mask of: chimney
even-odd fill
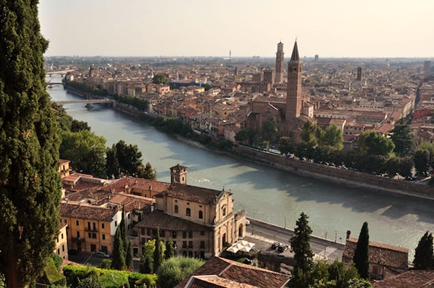
[[[350,230],[347,230],[347,231],[346,235],[347,233],[346,239],[348,240],[350,238],[351,232]]]

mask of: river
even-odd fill
[[[248,216],[290,228],[295,228],[295,223],[301,212],[305,212],[309,217],[309,222],[314,235],[337,241],[345,241],[346,230],[352,231],[352,237],[357,237],[364,221],[368,221],[370,240],[409,248],[410,257],[409,261],[413,260],[414,250],[418,242],[425,232],[434,228],[433,202],[428,200],[385,194],[364,189],[358,189],[298,176],[275,169],[195,147],[163,133],[150,126],[111,108],[95,105],[93,109],[87,110],[83,104],[70,104],[64,106],[68,114],[77,120],[86,121],[97,135],[104,136],[107,140],[106,146],[110,146],[122,139],[129,144],[136,144],[142,152],[145,163],[149,161],[158,173],[158,180],[170,182],[169,168],[179,163],[188,167],[188,184],[214,189],[231,189],[234,195],[236,210],[245,208]],[[67,93],[59,84],[48,89],[53,101],[77,100],[77,96]],[[54,78],[51,82],[60,82],[60,78]]]

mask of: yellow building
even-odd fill
[[[97,207],[83,203],[70,203],[73,201],[69,201],[69,203],[61,203],[60,210],[62,224],[67,224],[67,237],[69,245],[69,248],[84,251],[92,252],[100,250],[111,253],[113,240],[117,227],[121,220],[121,215],[122,213],[120,205],[111,204],[105,207]]]
[[[60,163],[59,168],[59,172],[61,176],[61,178],[65,177],[70,175],[70,161],[62,159],[59,160]]]
[[[244,211],[234,213],[232,192],[225,190],[215,190],[187,185],[187,167],[178,165],[171,168],[171,185],[167,190],[155,196],[156,200],[155,210],[151,213],[144,216],[143,220],[137,224],[140,242],[143,243],[154,238],[158,228],[160,232],[160,237],[165,241],[171,238],[176,245],[175,253],[190,257],[209,258],[220,253],[228,243],[233,243],[246,235],[246,216]]]
[[[56,247],[54,251],[54,253],[55,253],[61,257],[63,259],[68,260],[68,249],[67,234],[66,230],[68,225],[63,223],[60,228],[60,230],[58,236],[56,240]]]

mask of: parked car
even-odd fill
[[[279,246],[280,246],[282,245],[278,242],[274,242],[271,246],[271,248],[275,250],[276,248],[277,250]]]
[[[69,255],[78,255],[79,253],[80,252],[76,249],[69,249],[68,252]]]
[[[96,254],[97,257],[104,258],[109,258],[112,256],[108,253],[103,251],[97,251]]]
[[[289,247],[288,245],[281,245],[278,247],[278,251],[281,252],[283,252],[287,250]]]

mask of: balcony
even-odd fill
[[[90,232],[98,232],[98,229],[96,228],[87,227],[86,226],[85,231]]]

